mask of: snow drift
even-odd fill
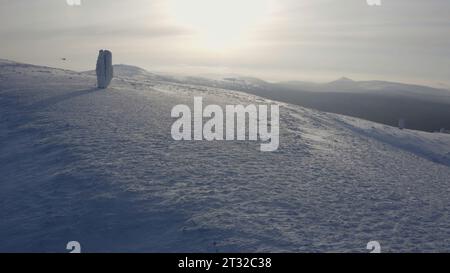
[[[383,252],[434,251],[448,251],[450,243],[450,135],[398,129],[361,120],[311,110],[287,104],[280,104],[280,149],[274,153],[261,153],[255,142],[181,142],[172,140],[170,110],[177,104],[191,104],[194,96],[202,96],[207,104],[235,104],[266,103],[265,99],[243,93],[216,88],[169,82],[115,77],[106,93],[97,89],[95,76],[71,71],[0,61],[0,220],[0,251],[63,252],[68,241],[80,241],[84,252],[324,252],[366,252],[367,241],[380,241]]]

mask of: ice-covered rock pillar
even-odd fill
[[[104,89],[108,87],[113,77],[112,55],[111,51],[105,50],[100,50],[99,55],[97,61],[96,72],[97,76],[98,88]]]

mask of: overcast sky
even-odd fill
[[[78,7],[69,6],[65,0],[0,0],[0,58],[79,70],[93,69],[99,48],[112,49],[114,62],[140,66],[152,71],[178,72],[187,74],[232,73],[256,76],[269,80],[299,80],[330,81],[344,75],[357,80],[379,79],[435,85],[444,84],[450,86],[450,0],[382,0],[381,7],[369,7],[365,0],[82,0],[82,5]]]

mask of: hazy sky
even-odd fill
[[[369,7],[365,0],[82,0],[82,5],[78,7],[69,6],[65,0],[0,0],[0,58],[79,70],[88,70],[94,67],[98,50],[104,48],[111,49],[114,55],[114,62],[140,66],[152,71],[181,72],[189,74],[210,73],[232,73],[256,76],[269,80],[303,80],[328,81],[338,77],[345,76],[359,80],[370,79],[394,80],[406,82],[450,85],[450,0],[382,0],[381,7]]]

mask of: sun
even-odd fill
[[[212,50],[222,50],[241,46],[246,40],[252,28],[265,20],[269,13],[271,0],[167,0],[167,9],[172,20],[177,24],[193,31],[198,46]]]

